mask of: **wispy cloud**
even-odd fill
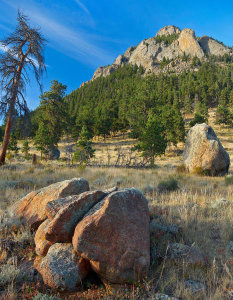
[[[84,12],[90,16],[91,15],[90,12],[86,6],[79,0],[74,0]]]
[[[86,63],[94,67],[103,64],[110,63],[114,58],[98,45],[100,40],[96,39],[96,43],[89,35],[87,35],[78,28],[73,29],[64,24],[65,22],[62,23],[56,20],[53,16],[45,14],[43,9],[35,5],[34,6],[32,2],[22,7],[22,2],[19,7],[24,9],[25,14],[29,15],[31,20],[36,24],[40,26],[42,31],[49,42],[49,46],[76,60],[81,62]],[[13,8],[18,10],[19,6],[16,1],[2,0],[6,3]],[[90,14],[89,10],[87,9],[85,5],[78,0],[75,0],[86,13]]]

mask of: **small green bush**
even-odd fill
[[[179,187],[178,188],[178,183],[176,179],[172,177],[169,177],[169,178],[165,180],[160,182],[157,187],[159,192],[161,193],[162,192],[169,192],[177,190]]]
[[[189,123],[190,127],[192,127],[197,124],[207,123],[207,121],[206,117],[198,113],[195,113],[194,119]]]
[[[153,194],[155,191],[155,187],[150,185],[147,185],[142,188],[142,193],[145,194]]]
[[[164,42],[166,45],[167,46],[172,44],[173,42],[174,41],[178,39],[179,35],[180,34],[172,34],[168,35],[162,35],[155,37],[155,40],[159,43]]]
[[[192,172],[193,174],[198,175],[205,176],[207,176],[211,173],[207,170],[205,170],[201,167],[195,167]]]
[[[3,287],[9,285],[7,284],[11,284],[14,282],[21,282],[23,279],[23,274],[20,270],[19,268],[18,268],[14,265],[9,265],[5,264],[1,266],[0,277],[0,286]]]
[[[185,165],[183,164],[181,164],[176,167],[176,171],[178,174],[182,174],[186,173]]]
[[[232,185],[233,183],[233,175],[229,175],[225,177],[225,183],[228,187],[228,185]]]

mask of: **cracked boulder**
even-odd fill
[[[75,250],[80,256],[89,261],[92,268],[101,278],[104,282],[117,283],[131,283],[142,279],[146,276],[149,269],[150,261],[150,234],[149,221],[150,223],[148,204],[146,198],[137,190],[132,188],[114,192],[107,197],[92,208],[76,226],[72,242]]]
[[[89,191],[77,196],[71,196],[64,199],[60,199],[53,201],[53,213],[50,207],[50,215],[55,215],[55,216],[50,223],[47,228],[46,237],[47,240],[53,243],[58,242],[71,242],[72,238],[75,228],[78,223],[89,210],[96,204],[104,198],[107,194],[101,191]],[[56,209],[62,206],[61,204],[62,200],[65,204],[63,208],[61,208],[56,214]]]

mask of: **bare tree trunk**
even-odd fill
[[[5,162],[6,153],[8,144],[9,143],[10,133],[11,126],[12,120],[12,109],[9,109],[7,120],[5,131],[3,143],[2,150],[0,158],[0,165],[3,165]]]
[[[6,153],[8,144],[9,143],[10,133],[12,122],[12,117],[15,105],[17,95],[18,91],[19,82],[23,66],[26,55],[21,54],[21,61],[19,66],[17,70],[16,76],[14,80],[13,92],[12,95],[9,108],[6,126],[3,143],[2,151],[0,157],[0,165],[3,165],[5,162]]]

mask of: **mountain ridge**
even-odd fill
[[[191,67],[191,62],[190,58],[196,57],[202,62],[207,60],[209,56],[221,57],[225,55],[233,56],[233,50],[222,43],[209,36],[205,35],[201,37],[196,37],[194,30],[189,28],[186,28],[182,30],[178,27],[173,25],[169,25],[160,29],[154,37],[148,38],[143,40],[135,47],[130,46],[124,54],[120,54],[115,60],[112,65],[99,67],[94,73],[91,81],[101,76],[107,77],[118,68],[130,64],[140,66],[145,69],[145,74],[153,73],[158,74],[162,71],[164,73],[169,72],[178,74]],[[195,69],[198,70],[198,63]],[[81,86],[85,84],[84,82]]]

